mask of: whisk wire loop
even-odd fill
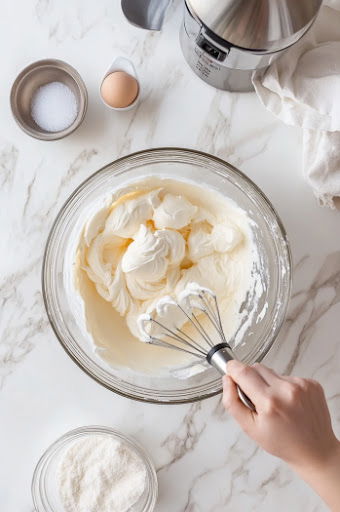
[[[197,346],[199,350],[201,350],[201,346],[190,336],[181,329],[178,327],[177,326],[176,330],[182,337],[188,339],[192,344]]]
[[[211,305],[208,301],[204,295],[204,290],[199,296],[204,306],[204,307],[200,309],[206,316],[224,342],[228,344],[225,338],[219,310],[216,296],[214,296],[214,301],[216,309],[216,313],[213,309]],[[214,346],[214,343],[211,343],[210,347]]]
[[[207,335],[201,325],[198,321],[194,313],[193,314],[192,310],[190,316],[180,304],[178,304],[179,309],[180,309],[189,321],[193,324],[195,328],[199,333],[205,342],[207,343],[208,347],[211,347],[209,336]]]
[[[191,288],[188,284],[189,291],[185,290],[182,297],[187,300],[188,308],[187,312],[180,304],[172,299],[167,297],[168,303],[178,307],[203,340],[204,345],[194,339],[177,326],[173,330],[147,314],[141,315],[140,320],[141,327],[145,341],[158,346],[181,351],[206,361],[213,366],[223,375],[226,373],[226,363],[234,357],[230,345],[226,340],[216,296],[211,290],[201,287],[195,283],[191,283]],[[218,342],[214,344],[214,336],[211,336],[206,327],[202,325],[202,321],[198,317],[193,310],[197,310],[204,314],[219,336]],[[254,412],[256,412],[255,406],[246,394],[237,386],[238,395],[244,405]],[[151,322],[162,328],[159,337],[153,335],[145,329],[144,322]],[[195,297],[196,303],[191,303],[189,296]],[[168,341],[173,339],[177,344]],[[208,301],[207,295],[213,299]],[[197,304],[197,298],[199,298],[201,302]],[[162,305],[166,304],[163,299]],[[204,349],[207,344],[208,350]]]
[[[151,336],[150,339],[150,343],[153,345],[158,346],[164,348],[168,348],[173,350],[175,348],[179,351],[184,352],[197,357],[204,360],[206,359],[205,355],[201,355],[191,351],[178,346],[174,347],[174,345],[165,341],[166,340],[161,340],[155,337]]]
[[[165,332],[160,334],[166,336],[185,345],[188,345],[193,349],[198,351],[205,356],[205,353],[199,345],[193,341],[192,343],[184,339],[171,329],[154,319],[149,320],[159,326],[167,332]],[[163,341],[163,340],[154,336],[150,336],[151,339],[154,344],[154,340],[157,340],[160,345]],[[167,344],[172,348],[180,348],[178,347],[173,347],[175,346],[168,343]],[[195,353],[192,354],[196,355]]]

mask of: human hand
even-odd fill
[[[304,473],[306,467],[320,467],[334,456],[335,452],[339,453],[339,444],[332,429],[330,416],[324,393],[320,384],[313,380],[294,377],[279,376],[272,370],[261,364],[247,366],[234,360],[228,363],[227,367],[228,375],[223,378],[223,403],[225,407],[236,420],[247,434],[269,453],[281,458],[294,467],[300,474]],[[252,412],[243,405],[238,397],[236,383],[249,396],[256,408],[256,412]]]

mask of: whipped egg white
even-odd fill
[[[102,357],[114,365],[122,365],[142,372],[153,373],[165,368],[176,369],[191,362],[190,356],[156,347],[148,347],[138,341],[141,335],[138,323],[140,315],[150,312],[163,296],[178,296],[191,281],[213,290],[217,296],[226,338],[233,337],[243,319],[241,310],[249,289],[254,287],[252,269],[256,253],[247,214],[232,201],[215,191],[186,182],[153,176],[144,179],[127,188],[118,191],[86,222],[78,244],[75,273],[77,288],[84,302],[87,328]]]

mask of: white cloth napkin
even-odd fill
[[[286,124],[302,127],[303,131],[303,173],[307,181],[311,185],[320,204],[334,208],[334,198],[340,195],[340,0],[329,0],[322,8],[314,25],[303,39],[270,65],[265,72],[256,74],[253,80],[256,93],[264,106]]]

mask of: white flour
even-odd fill
[[[144,463],[128,445],[103,434],[93,434],[76,441],[67,449],[59,466],[58,479],[60,496],[66,512],[127,512],[141,498],[146,486],[146,469]]]

